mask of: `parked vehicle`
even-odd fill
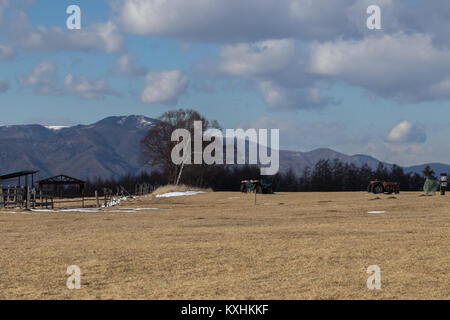
[[[398,194],[400,191],[400,183],[396,182],[392,182],[380,181],[376,180],[374,181],[370,181],[367,190],[370,193],[378,194],[382,193],[386,193],[390,194],[394,193]]]
[[[269,182],[264,180],[242,180],[241,182],[241,186],[240,188],[241,192],[248,192],[246,193],[253,192],[267,194],[273,194],[274,192],[273,193],[272,183]]]

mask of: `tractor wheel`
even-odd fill
[[[262,187],[260,185],[256,185],[258,186],[255,186],[255,192],[258,193],[262,193]]]
[[[384,192],[383,186],[379,184],[377,186],[376,184],[373,188],[373,193],[375,194],[379,194]]]
[[[370,193],[372,192],[372,184],[369,184],[367,188],[367,192]]]
[[[393,192],[392,188],[393,187],[389,186],[385,188],[387,189],[385,190],[388,194],[392,194]]]

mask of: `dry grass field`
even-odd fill
[[[100,212],[0,212],[0,299],[450,299],[450,196],[423,197],[418,193],[403,193],[393,196],[358,193],[280,193],[273,195],[258,195],[257,206],[253,202],[253,194],[217,192],[182,197],[160,198],[149,196],[123,202],[116,207],[104,209]],[[371,265],[378,265],[382,272],[382,290],[368,290],[366,268]],[[81,269],[81,290],[69,290],[66,286],[66,270],[69,265],[78,265]],[[384,213],[367,213],[374,210],[387,211]]]

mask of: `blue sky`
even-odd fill
[[[155,118],[165,111],[176,108],[194,108],[209,118],[218,120],[224,128],[248,127],[279,128],[282,148],[305,151],[321,147],[328,147],[348,154],[365,153],[385,161],[408,165],[426,162],[450,162],[450,144],[447,137],[450,133],[450,38],[445,30],[450,30],[450,5],[449,1],[333,0],[249,0],[244,2],[235,0],[100,0],[96,1],[0,0],[0,125],[39,123],[46,125],[70,125],[95,122],[107,116],[140,114]],[[73,3],[81,7],[82,30],[66,29],[66,8]],[[369,30],[366,26],[366,9],[371,3],[381,7],[381,30]]]

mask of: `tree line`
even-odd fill
[[[181,184],[204,188],[210,188],[215,191],[239,191],[241,180],[262,179],[272,183],[274,191],[287,192],[326,192],[349,191],[365,191],[370,181],[375,180],[399,182],[402,191],[421,191],[426,177],[416,173],[405,173],[401,167],[394,165],[390,169],[380,162],[376,169],[372,169],[366,164],[359,167],[354,164],[345,163],[337,159],[324,159],[317,162],[313,168],[307,167],[298,176],[292,168],[272,176],[260,176],[260,167],[247,165],[238,166],[220,165],[209,166],[200,180],[194,164],[187,169],[180,179]],[[154,188],[171,183],[170,177],[159,170],[155,170],[150,173],[144,172],[134,176],[130,174],[124,176],[119,179],[97,179],[93,181],[87,181],[86,190],[87,194],[93,194],[95,190],[103,190],[103,188],[110,188],[115,192],[121,185],[130,193],[134,192],[136,184],[143,183],[150,183]]]
[[[123,186],[131,194],[135,189],[136,184],[143,183],[149,183],[155,188],[161,185],[178,183],[203,188],[210,188],[216,191],[239,191],[241,180],[262,179],[272,182],[274,191],[294,191],[298,192],[315,191],[357,191],[366,190],[370,180],[375,180],[399,182],[402,191],[421,191],[426,177],[435,173],[424,170],[424,176],[416,173],[405,173],[401,167],[393,165],[390,169],[380,162],[377,168],[373,169],[366,164],[359,167],[350,163],[345,163],[337,159],[324,159],[319,161],[312,167],[307,167],[298,175],[292,168],[288,170],[269,177],[261,177],[259,167],[254,165],[238,165],[216,164],[212,165],[200,164],[176,164],[171,160],[172,152],[177,142],[171,140],[171,136],[175,129],[183,128],[193,133],[195,121],[202,121],[203,129],[214,128],[221,129],[220,124],[216,121],[210,121],[196,111],[189,109],[180,109],[166,112],[159,117],[159,121],[152,125],[144,138],[140,141],[142,162],[147,167],[147,171],[134,176],[130,174],[124,176],[119,179],[98,179],[87,182],[86,193],[93,194],[95,190],[102,190],[108,188],[114,191]]]

